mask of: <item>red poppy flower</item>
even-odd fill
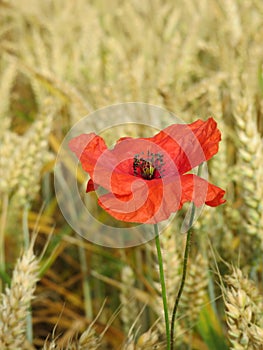
[[[106,193],[100,195],[98,201],[99,205],[115,218],[122,221],[140,223],[157,223],[168,218],[174,212],[180,209],[185,202],[192,201],[197,207],[205,204],[212,206],[217,206],[225,202],[223,198],[225,191],[201,178],[188,172],[205,161],[209,160],[218,150],[218,144],[221,139],[221,135],[213,118],[210,118],[206,121],[198,120],[191,124],[174,124],[164,129],[154,136],[149,138],[121,138],[112,149],[108,149],[103,139],[94,133],[80,135],[70,140],[69,147],[78,157],[84,170],[91,176],[87,186],[87,192],[93,191],[99,187],[105,188]]]

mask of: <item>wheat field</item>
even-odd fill
[[[263,102],[263,0],[149,0],[143,1],[63,0],[0,0],[0,278],[0,346],[0,350],[63,349],[117,349],[130,350],[165,349],[165,332],[156,256],[153,242],[124,249],[107,248],[83,239],[69,226],[58,207],[54,185],[54,167],[61,142],[69,130],[82,118],[103,107],[120,103],[137,101],[162,107],[178,116],[188,123],[213,116],[222,134],[219,152],[208,164],[209,176],[212,182],[226,190],[226,204],[216,208],[206,207],[194,225],[188,274],[175,326],[175,349],[210,350],[263,349]],[[185,207],[160,237],[162,247],[169,305],[173,304],[181,277],[185,236],[179,232],[186,211]],[[113,131],[108,135],[110,141],[117,138]]]

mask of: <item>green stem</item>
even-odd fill
[[[191,228],[194,218],[195,212],[195,208],[194,204],[192,204],[192,208],[191,215],[189,223],[189,228],[190,228],[187,233],[186,243],[185,248],[183,263],[183,270],[180,287],[176,298],[172,314],[171,327],[171,334],[170,338],[171,344],[171,350],[175,349],[174,348],[174,329],[175,319],[180,299],[183,291],[186,278],[187,269],[187,265],[190,247],[192,233]]]
[[[189,228],[187,234],[185,249],[183,263],[183,272],[179,289],[175,302],[172,314],[171,325],[171,335],[170,339],[171,343],[171,350],[175,349],[174,348],[174,331],[175,319],[179,303],[184,287],[186,277],[187,269],[187,265],[190,247],[192,233],[191,228],[192,224],[193,225],[195,213],[195,206],[193,202],[191,212],[189,223]],[[201,163],[198,167],[197,176],[200,177],[202,172],[203,163]]]
[[[162,291],[162,295],[163,305],[165,320],[166,332],[167,346],[167,350],[170,350],[170,337],[169,320],[168,309],[166,293],[165,281],[164,276],[163,263],[161,250],[159,236],[158,225],[154,223],[155,238],[158,260],[159,267],[160,279]]]

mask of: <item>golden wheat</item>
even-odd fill
[[[13,350],[30,348],[29,347],[26,342],[26,320],[31,301],[34,297],[35,290],[38,279],[38,272],[39,268],[38,261],[33,251],[31,246],[27,251],[25,251],[17,263],[13,272],[13,275],[10,287],[6,288],[5,293],[1,295],[0,314],[0,348],[4,350]]]
[[[123,285],[123,287],[120,294],[120,301],[122,305],[120,316],[123,323],[123,328],[127,335],[129,331],[129,330],[133,324],[139,312],[136,301],[135,302],[134,296],[132,292],[132,288],[134,287],[135,283],[135,276],[133,271],[131,267],[127,265],[122,268],[121,273],[121,278]]]
[[[232,274],[226,277],[227,288],[225,292],[225,299],[227,322],[229,328],[228,333],[232,345],[232,349],[240,349],[245,347],[251,349],[260,350],[263,343],[262,305],[263,305],[261,296],[255,284],[244,276],[240,270],[234,267]]]
[[[92,323],[81,335],[78,339],[73,339],[69,340],[67,345],[62,347],[58,345],[58,342],[59,338],[53,336],[52,334],[52,340],[48,343],[46,339],[46,341],[42,349],[45,350],[55,350],[53,349],[62,350],[95,350],[101,348],[101,339],[96,333],[93,327]]]
[[[45,108],[51,108],[52,112],[45,109],[40,117],[23,136],[18,136],[11,132],[7,132],[3,138],[3,143],[0,148],[1,155],[2,155],[1,161],[3,168],[3,172],[1,180],[1,188],[2,192],[11,195],[16,206],[20,206],[31,201],[39,190],[39,179],[42,168],[45,163],[52,159],[51,155],[48,151],[48,136],[52,127],[53,113],[52,101],[48,101]]]
[[[190,323],[195,323],[206,288],[206,267],[213,262],[206,238],[210,238],[218,257],[240,267],[242,272],[235,267],[232,277],[228,278],[225,298],[230,341],[234,349],[248,347],[258,349],[262,340],[262,323],[259,318],[262,307],[254,288],[244,276],[245,271],[258,279],[258,287],[262,281],[263,221],[262,207],[263,189],[263,104],[262,100],[263,84],[263,0],[240,1],[230,0],[199,1],[195,0],[164,0],[122,2],[115,0],[109,2],[80,0],[76,1],[51,0],[39,2],[35,0],[0,1],[0,196],[1,244],[12,244],[7,223],[14,222],[8,215],[14,206],[17,213],[25,204],[32,203],[32,215],[43,198],[40,190],[43,166],[53,157],[48,149],[48,136],[51,130],[58,140],[63,139],[65,131],[86,114],[95,109],[122,102],[140,101],[165,107],[188,122],[211,115],[217,120],[222,136],[218,155],[208,164],[213,182],[227,190],[227,202],[222,208],[205,210],[195,226],[195,243],[203,258],[197,257],[203,269],[191,258],[186,286],[181,305],[181,316],[176,325],[177,345],[183,347],[182,333],[189,331],[185,322],[189,314],[187,296],[195,312]],[[180,254],[182,239],[178,238],[172,224],[169,233],[163,233],[161,237],[169,304],[171,310],[180,279],[182,259]],[[152,348],[163,342],[165,335],[159,281],[156,295],[148,290],[149,298],[156,298],[156,304],[149,311],[149,322],[161,317],[155,330],[151,330],[138,337],[132,332],[126,349]],[[121,313],[126,334],[136,314],[128,311],[132,300],[127,290],[122,291],[121,301],[124,305]],[[100,342],[92,329],[86,332],[87,344],[81,343],[85,337],[72,340],[68,346],[72,348],[96,348]],[[91,282],[95,295],[105,298],[105,294],[116,293],[112,276],[112,286],[97,293],[98,284]],[[61,216],[51,203],[47,210],[48,221]],[[125,269],[123,279],[132,284],[138,276]],[[52,265],[52,275],[61,274],[61,264],[60,259]],[[218,301],[219,324],[225,329],[225,321],[220,312],[224,301]],[[151,328],[144,317],[142,324],[137,320],[138,330]],[[48,348],[58,348],[57,339],[52,339]],[[64,233],[64,224],[57,219],[58,231]],[[193,329],[193,340],[200,338],[199,329]],[[70,290],[81,303],[79,289]],[[219,273],[224,274],[225,265],[219,260]],[[178,228],[184,216],[180,213],[176,219]],[[98,269],[92,255],[90,260],[91,268]],[[36,330],[36,340],[47,329]],[[115,139],[114,130],[109,130],[111,139]],[[93,119],[94,125],[100,127],[100,121]],[[211,276],[211,284],[216,285],[216,279]],[[99,302],[96,298],[94,302],[94,312]],[[201,286],[193,292],[194,284]],[[131,131],[122,128],[123,134]],[[71,271],[72,267],[69,263],[66,268]],[[12,330],[6,337],[12,338]],[[207,346],[204,341],[199,348]],[[4,255],[0,262],[4,266]],[[155,268],[149,275],[157,273]],[[27,308],[23,305],[21,313]]]
[[[258,260],[262,254],[263,240],[263,224],[261,210],[260,210],[263,193],[262,189],[263,179],[263,168],[262,164],[263,152],[263,146],[261,138],[257,128],[256,119],[256,112],[253,107],[253,103],[249,97],[244,97],[239,99],[234,110],[235,115],[237,133],[239,138],[238,160],[237,169],[239,173],[238,181],[240,190],[240,196],[243,201],[240,211],[242,216],[241,220],[242,224],[241,233],[243,230],[243,242],[242,253],[247,254],[246,261],[256,265],[258,264]]]
[[[189,260],[188,274],[187,277],[183,294],[181,299],[180,312],[183,317],[184,322],[192,327],[196,322],[200,313],[201,308],[205,305],[205,297],[207,293],[208,279],[208,275],[207,262],[205,258],[199,253],[193,261],[193,259]]]

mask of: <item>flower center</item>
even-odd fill
[[[151,162],[147,161],[142,158],[141,158],[138,160],[134,161],[134,172],[137,177],[138,173],[137,169],[138,167],[140,171],[140,175],[142,176],[142,178],[149,180],[153,178],[154,174],[156,169],[154,167]]]
[[[149,150],[147,154],[145,157],[144,152],[143,152],[134,156],[133,167],[134,175],[136,176],[140,176],[146,180],[150,180],[156,178],[161,178],[163,172],[161,168],[162,168],[163,164],[163,155],[158,153],[150,153]]]

